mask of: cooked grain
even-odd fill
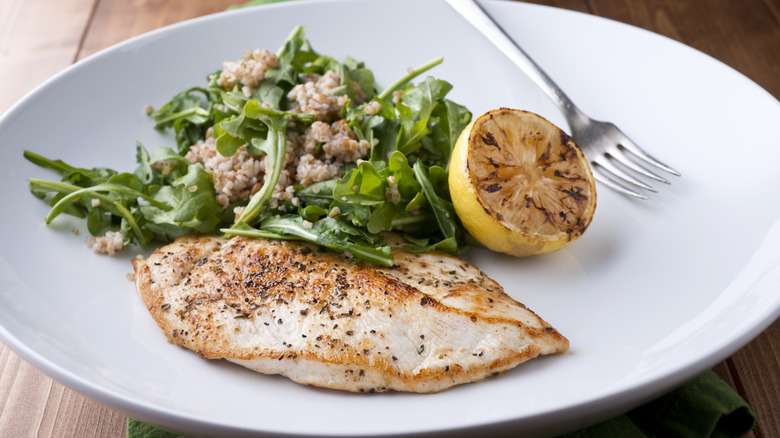
[[[275,68],[277,65],[277,56],[265,49],[259,50],[245,50],[243,58],[236,61],[227,61],[223,63],[223,69],[217,81],[219,85],[224,87],[229,90],[239,83],[249,87],[256,87],[265,77],[265,72],[267,68]]]
[[[85,241],[86,245],[90,247],[95,253],[102,254],[106,254],[112,256],[116,254],[116,252],[120,251],[124,248],[124,244],[121,232],[107,231],[104,236],[88,236]]]

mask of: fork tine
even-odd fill
[[[676,176],[681,176],[680,172],[679,172],[649,155],[624,134],[623,133],[620,143],[620,147],[630,152],[647,163],[659,168]]]
[[[608,153],[611,158],[632,170],[647,177],[666,184],[671,184],[668,180],[646,169],[629,158],[623,148],[617,148]]]
[[[609,177],[604,175],[597,166],[591,166],[594,177],[599,183],[603,184],[612,189],[620,193],[631,196],[641,199],[647,200],[649,197],[628,189],[612,181]]]
[[[614,177],[640,188],[654,192],[658,191],[651,186],[631,176],[616,166],[608,159],[595,159],[591,161],[603,169]]]

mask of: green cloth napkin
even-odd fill
[[[741,437],[747,434],[755,426],[755,416],[748,404],[725,382],[712,371],[708,370],[682,386],[661,397],[624,414],[585,429],[565,435],[562,438],[593,438],[610,437],[633,438],[675,437],[686,438],[702,438],[707,437],[720,438]]]
[[[625,438],[703,438],[707,437],[720,438],[742,437],[755,426],[755,416],[748,404],[725,382],[712,371],[708,370],[686,384],[659,398],[624,414],[590,427],[565,435],[560,438],[602,438],[606,437]],[[185,437],[133,419],[127,419],[127,438],[183,438]]]

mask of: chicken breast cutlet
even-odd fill
[[[471,264],[443,252],[410,253],[398,248],[393,250],[396,265],[392,269],[353,263],[343,255],[319,251],[316,246],[302,242],[235,237],[229,240],[203,236],[184,236],[154,252],[147,260],[134,260],[137,289],[151,314],[171,343],[190,349],[207,359],[225,359],[264,374],[281,374],[301,384],[358,392],[390,391],[437,392],[462,383],[473,382],[504,371],[537,356],[565,352],[569,341],[525,306],[506,295],[502,287]]]

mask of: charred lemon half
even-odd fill
[[[594,179],[586,158],[570,136],[543,117],[529,112],[513,109],[501,108],[489,111],[472,121],[459,136],[453,151],[448,176],[451,196],[455,209],[464,226],[475,239],[491,250],[520,257],[549,252],[563,248],[582,235],[591,223],[596,208],[596,192]]]

